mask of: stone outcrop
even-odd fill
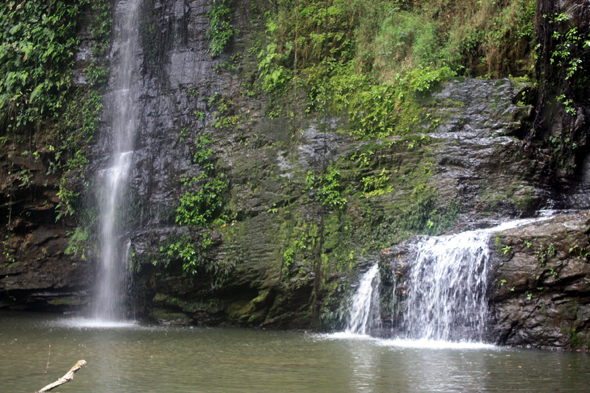
[[[492,341],[505,345],[542,348],[552,348],[573,349],[590,347],[590,270],[589,249],[590,217],[588,211],[572,214],[495,234],[490,245],[494,250],[492,261],[494,268],[489,294],[494,326],[491,333]]]

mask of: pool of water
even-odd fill
[[[55,315],[20,313],[0,313],[0,392],[34,392],[65,374],[78,360],[85,359],[89,365],[77,373],[73,381],[57,389],[61,393],[74,392],[155,392],[170,393],[195,392],[507,392],[590,392],[590,358],[589,354],[499,348],[487,345],[457,344],[375,339],[344,334],[325,335],[240,329],[168,328],[123,324],[93,327],[91,323]],[[49,369],[45,372],[49,356]]]

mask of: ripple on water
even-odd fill
[[[299,393],[303,392],[344,393],[439,392],[443,393],[520,392],[587,392],[590,378],[590,359],[587,354],[502,348],[474,343],[437,343],[422,341],[391,340],[344,334],[308,334],[242,329],[202,329],[144,326],[128,322],[108,324],[78,317],[68,318],[45,314],[0,313],[0,392],[35,391],[59,378],[79,359],[87,360],[89,366],[64,388],[69,391],[104,393],[167,393],[190,392],[225,393]],[[50,357],[49,372],[45,372]]]

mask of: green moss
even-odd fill
[[[81,304],[82,304],[82,302],[80,298],[60,298],[56,299],[53,299],[48,301],[49,304],[53,306],[77,306]]]
[[[216,312],[218,308],[218,302],[212,299],[207,303],[197,302],[191,302],[180,299],[169,295],[159,293],[154,296],[153,301],[154,303],[168,306],[169,307],[175,307],[180,309],[184,312],[190,313],[194,313],[199,311],[212,312]]]
[[[151,312],[151,316],[156,319],[165,322],[177,324],[187,324],[191,322],[191,320],[186,314],[182,313],[174,313],[164,309],[160,309],[156,308]]]
[[[229,317],[239,322],[248,323],[253,323],[262,320],[267,313],[267,309],[258,309],[260,306],[267,298],[269,291],[262,291],[257,297],[249,301],[242,299],[229,303],[224,309]]]
[[[254,305],[250,302],[246,300],[238,300],[227,305],[224,310],[230,318],[240,321],[247,321],[250,317],[250,313],[253,311]]]

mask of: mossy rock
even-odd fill
[[[164,325],[177,325],[181,326],[185,325],[189,325],[192,321],[190,317],[183,313],[173,313],[163,309],[156,309],[151,312],[151,317],[156,320],[159,324]]]

